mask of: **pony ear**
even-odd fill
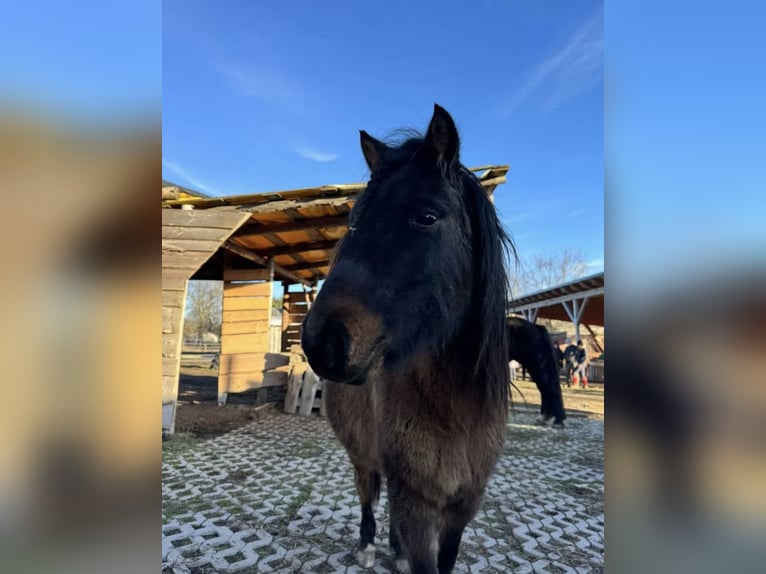
[[[369,135],[366,131],[360,129],[360,141],[363,155],[370,170],[373,171],[380,161],[385,157],[388,147],[383,143]]]
[[[454,122],[449,113],[443,108],[437,104],[434,104],[434,112],[426,134],[422,150],[429,156],[437,161],[443,161],[449,163],[458,160],[459,150],[459,136]]]

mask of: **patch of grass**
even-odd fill
[[[312,485],[308,484],[303,484],[298,491],[295,499],[288,507],[285,512],[286,516],[290,517],[291,521],[297,512],[306,502],[310,497],[312,490]]]
[[[167,456],[175,456],[184,453],[201,442],[201,439],[197,438],[192,433],[176,433],[174,436],[162,442],[162,453],[163,459]]]
[[[322,454],[323,450],[317,441],[310,438],[306,438],[295,446],[293,453],[294,454],[302,458],[310,458]]]
[[[564,493],[582,500],[587,506],[594,506],[603,505],[603,500],[604,496],[597,485],[584,484],[575,480],[569,479],[570,480],[560,481],[560,491]]]
[[[587,454],[575,456],[571,459],[573,463],[583,466],[599,470],[603,470],[604,466],[604,461],[603,456],[599,456]]]
[[[183,514],[200,512],[208,510],[212,508],[209,502],[199,497],[194,497],[186,500],[176,500],[163,498],[162,503],[162,513],[169,518],[175,517]]]
[[[270,532],[274,538],[287,535],[287,526],[296,518],[297,513],[310,497],[312,490],[312,485],[308,484],[303,484],[295,494],[295,498],[292,501],[285,509],[283,514],[272,523],[273,531]]]

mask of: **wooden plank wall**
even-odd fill
[[[283,304],[282,337],[282,351],[286,352],[290,350],[292,346],[301,344],[301,329],[302,323],[308,311],[310,303],[310,292],[286,292],[284,293]]]
[[[279,382],[265,379],[263,371],[267,368],[266,355],[269,351],[270,326],[273,292],[273,284],[270,280],[269,269],[261,270],[224,270],[223,313],[221,332],[221,352],[219,364],[218,393],[219,404],[225,404],[228,393],[239,392],[265,387]],[[233,281],[249,281],[246,283],[237,283]]]
[[[168,209],[162,209],[162,420],[163,432],[173,433],[178,392],[183,326],[187,281],[236,229],[250,217],[248,213],[230,210],[209,210],[203,211]]]

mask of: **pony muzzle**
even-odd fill
[[[350,316],[346,313],[334,313],[329,316],[323,316],[316,308],[312,308],[305,319],[302,331],[302,348],[313,371],[321,378],[335,382],[350,384],[362,384],[375,355],[380,346],[381,338],[378,334],[377,320],[363,320],[356,314]]]

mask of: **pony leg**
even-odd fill
[[[437,555],[439,546],[438,533],[440,529],[441,515],[437,508],[426,500],[419,494],[398,484],[394,481],[389,480],[389,496],[391,500],[392,522],[396,527],[401,543],[407,554],[410,574],[438,574],[437,563]],[[397,560],[397,568],[402,570],[400,563]]]
[[[466,498],[459,502],[446,507],[443,512],[443,525],[440,535],[440,547],[438,555],[438,574],[451,574],[457,559],[463,531],[468,523],[477,512],[480,501],[480,496]]]
[[[358,564],[363,568],[370,568],[374,566],[375,560],[375,547],[374,542],[376,527],[374,512],[374,507],[377,503],[380,492],[380,484],[381,478],[379,473],[354,466],[355,474],[355,482],[360,499],[362,515],[360,527],[360,539],[357,557]]]
[[[393,518],[391,499],[389,496],[389,515],[390,519],[389,536],[389,543],[394,553],[394,557],[396,568],[401,574],[410,574],[409,562],[406,553],[401,541],[401,536],[399,532],[398,526]]]

